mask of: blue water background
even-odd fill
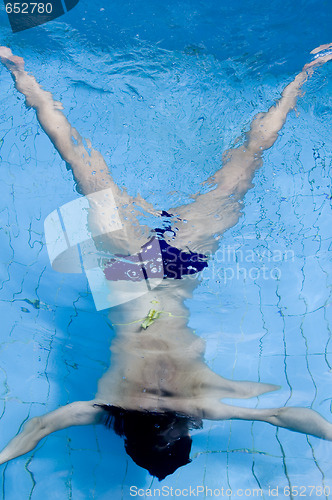
[[[222,153],[244,134],[256,112],[268,110],[284,87],[310,58],[309,51],[322,43],[331,42],[331,5],[327,1],[221,2],[131,2],[125,4],[81,1],[71,13],[51,23],[13,36],[2,6],[0,14],[1,43],[25,58],[27,69],[63,104],[69,120],[104,156],[117,182],[162,208],[189,201],[202,182],[220,166]],[[238,261],[243,270],[237,279],[225,280],[224,264],[214,260],[189,304],[191,312],[190,326],[207,341],[206,360],[215,371],[228,378],[266,381],[283,386],[278,392],[240,403],[253,407],[290,405],[312,407],[331,421],[331,212],[331,85],[332,63],[320,69],[306,85],[296,110],[291,113],[274,147],[264,154],[264,165],[255,178],[255,188],[246,195],[243,218],[224,237],[219,247],[256,252],[255,263]],[[96,313],[85,276],[58,274],[50,268],[43,232],[43,221],[52,210],[78,197],[70,173],[39,126],[33,110],[27,110],[8,73],[0,67],[1,244],[0,447],[6,444],[26,418],[47,412],[71,401],[93,399],[97,381],[107,368],[112,331],[107,320],[107,310]],[[262,488],[268,498],[268,488],[280,487],[279,498],[285,498],[283,486],[332,486],[332,443],[257,422],[206,422],[203,429],[193,433],[192,462],[161,483],[179,489],[204,485],[210,488],[232,488],[235,497],[237,488]],[[156,488],[161,486],[126,456],[122,440],[102,427],[71,428],[50,436],[33,452],[0,468],[3,499],[129,499],[129,487]],[[276,265],[281,271],[280,280],[247,277],[251,267],[260,268],[263,262],[270,272]],[[294,251],[294,259],[268,260],[266,252]],[[39,309],[30,303],[39,299]]]

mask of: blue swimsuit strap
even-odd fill
[[[156,236],[154,236],[144,245],[139,253],[128,257],[126,256],[118,255],[118,259],[114,258],[104,262],[104,273],[107,280],[114,281],[122,280],[139,281],[148,277],[181,279],[183,276],[197,273],[208,266],[208,259],[205,255],[189,251],[184,251],[170,245],[164,240],[164,232],[173,232],[170,226],[165,228],[155,228]],[[171,215],[163,211],[161,216],[167,217],[171,217]]]

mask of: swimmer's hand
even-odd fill
[[[38,443],[42,438],[46,436],[44,432],[45,430],[42,423],[42,418],[37,417],[30,420],[25,424],[24,424],[22,432],[12,439],[6,447],[1,451],[0,456],[0,464],[5,463],[10,460],[26,453],[32,450]]]
[[[11,440],[7,446],[0,452],[0,464],[5,463],[17,457],[25,454],[34,449],[43,438],[55,431],[67,428],[71,426],[94,424],[99,423],[103,410],[94,405],[95,401],[79,401],[67,405],[40,417],[35,417],[29,420],[25,423],[21,432]]]
[[[220,402],[215,402],[212,406],[211,401],[207,400],[203,404],[203,418],[214,420],[224,420],[229,419],[244,420],[248,420],[266,422],[275,426],[284,428],[301,433],[314,436],[326,440],[332,441],[332,424],[324,418],[317,412],[311,409],[302,407],[287,407],[263,409],[257,408],[248,408],[237,406],[233,406]]]

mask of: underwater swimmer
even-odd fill
[[[253,120],[243,145],[227,151],[223,157],[223,165],[208,182],[216,188],[209,192],[196,196],[193,203],[169,209],[167,213],[157,211],[140,197],[132,198],[115,184],[100,153],[92,149],[87,151],[80,136],[63,115],[61,104],[53,100],[52,95],[41,88],[34,78],[25,71],[23,59],[13,56],[9,48],[0,47],[0,59],[12,74],[17,90],[26,96],[26,104],[36,110],[38,120],[60,154],[70,167],[80,192],[85,195],[111,187],[120,213],[125,226],[125,233],[121,236],[106,235],[101,244],[122,255],[143,255],[148,241],[160,240],[164,271],[163,278],[157,287],[132,301],[110,308],[109,317],[117,334],[112,344],[110,368],[99,381],[97,394],[92,401],[77,401],[39,417],[33,418],[24,425],[22,431],[0,452],[0,464],[32,450],[42,438],[57,430],[72,426],[104,423],[124,437],[126,450],[135,462],[160,479],[188,462],[191,444],[190,429],[201,427],[203,419],[216,420],[235,419],[260,421],[332,441],[332,424],[310,408],[290,407],[266,409],[254,409],[228,405],[221,401],[225,398],[251,398],[279,388],[275,385],[244,381],[230,381],[213,372],[204,362],[204,343],[188,326],[189,312],[184,303],[193,293],[196,284],[190,275],[199,272],[206,263],[205,256],[217,250],[218,244],[216,237],[237,223],[241,213],[241,200],[251,187],[255,172],[262,164],[262,154],[274,144],[290,110],[294,108],[302,87],[316,67],[332,59],[331,44],[314,49],[315,57],[283,91],[280,100],[265,113],[258,114]],[[168,231],[156,229],[151,236],[151,229],[138,223],[139,207],[167,221]],[[110,283],[136,278],[134,272],[126,273],[112,259],[105,264],[104,272]],[[93,219],[95,224],[104,224],[98,209]],[[184,261],[190,264],[178,270]],[[152,253],[147,260],[156,261]]]

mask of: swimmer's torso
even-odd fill
[[[128,409],[188,411],[193,398],[199,397],[205,389],[208,369],[203,359],[204,341],[195,335],[187,326],[188,309],[183,305],[184,299],[189,296],[195,285],[192,281],[182,282],[180,286],[174,279],[172,286],[161,286],[143,297],[114,309],[109,315],[113,323],[117,322],[117,335],[111,346],[111,367],[99,381],[96,399],[102,403],[116,405]],[[151,306],[151,301],[162,314],[146,329],[142,328],[142,321]],[[127,323],[121,322],[127,317]]]

